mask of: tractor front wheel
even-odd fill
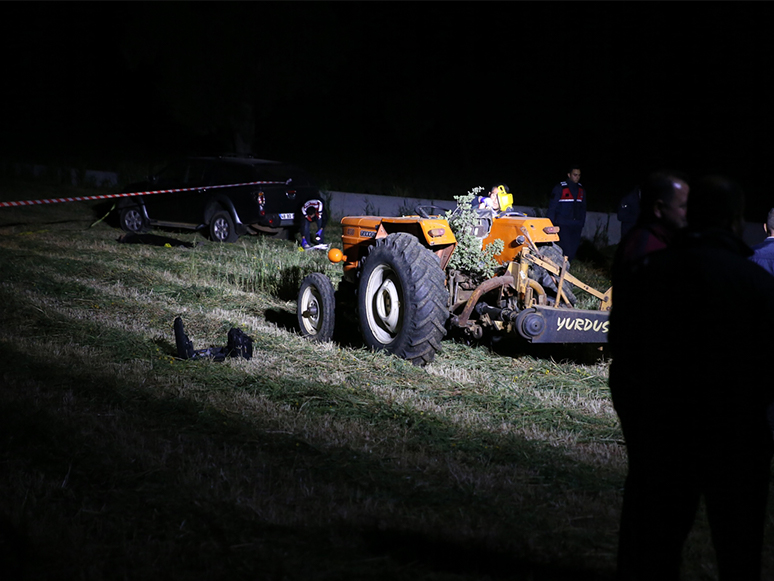
[[[435,255],[421,244],[416,237],[406,233],[396,233],[377,240],[361,266],[357,293],[359,322],[364,342],[373,350],[384,350],[420,366],[430,362],[441,347],[441,341],[445,333],[445,323],[448,317],[448,294],[445,288],[444,274]]]
[[[297,317],[302,336],[318,342],[325,342],[330,341],[333,335],[335,326],[335,294],[333,286],[329,278],[321,273],[312,273],[304,278],[300,287],[297,300]]]

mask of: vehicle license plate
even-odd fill
[[[280,216],[281,219],[286,220],[290,220],[294,219],[294,213],[281,213]]]

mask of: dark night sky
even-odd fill
[[[395,174],[456,175],[488,182],[500,178],[517,188],[549,188],[564,175],[566,163],[580,162],[591,199],[621,196],[647,171],[664,167],[681,169],[693,177],[718,171],[738,180],[754,198],[752,207],[772,205],[763,199],[773,167],[770,160],[771,102],[765,89],[772,66],[770,39],[771,3],[508,3],[504,2],[274,3],[7,3],[3,4],[6,103],[2,134],[5,155],[21,151],[28,157],[86,156],[93,160],[167,155],[220,147],[216,137],[235,94],[247,94],[255,112],[255,154],[294,161],[315,169],[328,165],[359,172],[386,166]],[[463,182],[460,193],[477,183]]]

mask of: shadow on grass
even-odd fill
[[[345,313],[341,313],[337,310],[335,327],[332,341],[342,347],[358,349],[364,346],[362,338],[359,331],[358,322],[354,312]],[[286,331],[296,334],[300,334],[300,328],[296,313],[283,309],[268,309],[264,311],[264,316],[267,321]],[[337,305],[337,309],[341,308]]]
[[[565,344],[555,343],[533,344],[525,341],[518,337],[504,337],[489,344],[493,352],[505,356],[529,355],[537,359],[550,360],[558,362],[569,362],[584,365],[593,365],[605,361],[609,355],[605,345],[580,343],[576,344]]]
[[[279,328],[295,334],[300,334],[300,329],[297,318],[296,313],[281,309],[276,309],[272,308],[264,311],[264,316],[267,322],[274,324]]]
[[[363,536],[369,546],[377,553],[387,553],[393,559],[406,565],[425,567],[429,570],[453,574],[470,575],[474,578],[546,581],[600,581],[612,579],[612,576],[593,571],[547,566],[528,562],[510,553],[494,551],[474,542],[459,543],[403,530],[372,530],[364,532]]]
[[[89,570],[110,570],[108,577],[192,579],[259,576],[263,579],[446,579],[452,572],[456,579],[529,579],[533,580],[608,579],[603,573],[546,566],[516,553],[465,541],[469,534],[447,529],[432,533],[402,527],[400,518],[380,509],[370,519],[368,510],[354,510],[358,503],[385,498],[410,513],[475,513],[485,522],[509,521],[525,546],[534,531],[519,522],[518,508],[486,505],[470,490],[437,471],[424,475],[429,482],[418,487],[415,470],[394,467],[393,460],[336,445],[321,447],[294,433],[271,431],[202,403],[180,397],[160,397],[142,377],[121,379],[55,361],[43,361],[4,342],[2,357],[6,390],[0,410],[0,451],[9,477],[2,481],[0,513],[8,516],[3,547],[28,546],[30,558],[24,565],[30,578],[75,579]],[[537,443],[524,442],[518,457],[539,456],[544,479],[555,488],[568,481],[584,481],[583,489],[597,485],[598,474],[575,473],[562,462],[545,466],[548,457]],[[418,418],[411,425],[419,444],[429,429],[441,441],[458,430],[440,419]],[[268,399],[285,397],[253,377],[244,376],[226,389],[259,389]],[[315,383],[299,378],[296,393],[314,393]],[[181,365],[181,382],[196,369]],[[317,491],[299,496],[306,482]],[[513,451],[496,460],[507,464]],[[497,540],[504,545],[512,544],[511,537]]]

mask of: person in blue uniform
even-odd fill
[[[559,226],[560,245],[570,262],[574,259],[581,241],[581,235],[585,224],[587,204],[585,190],[580,182],[581,170],[576,166],[572,166],[567,174],[567,181],[562,181],[553,188],[549,204],[547,216],[555,226]]]
[[[753,246],[752,248],[754,252],[750,259],[761,266],[774,276],[774,207],[768,212],[767,221],[764,227],[767,237],[763,242]]]

